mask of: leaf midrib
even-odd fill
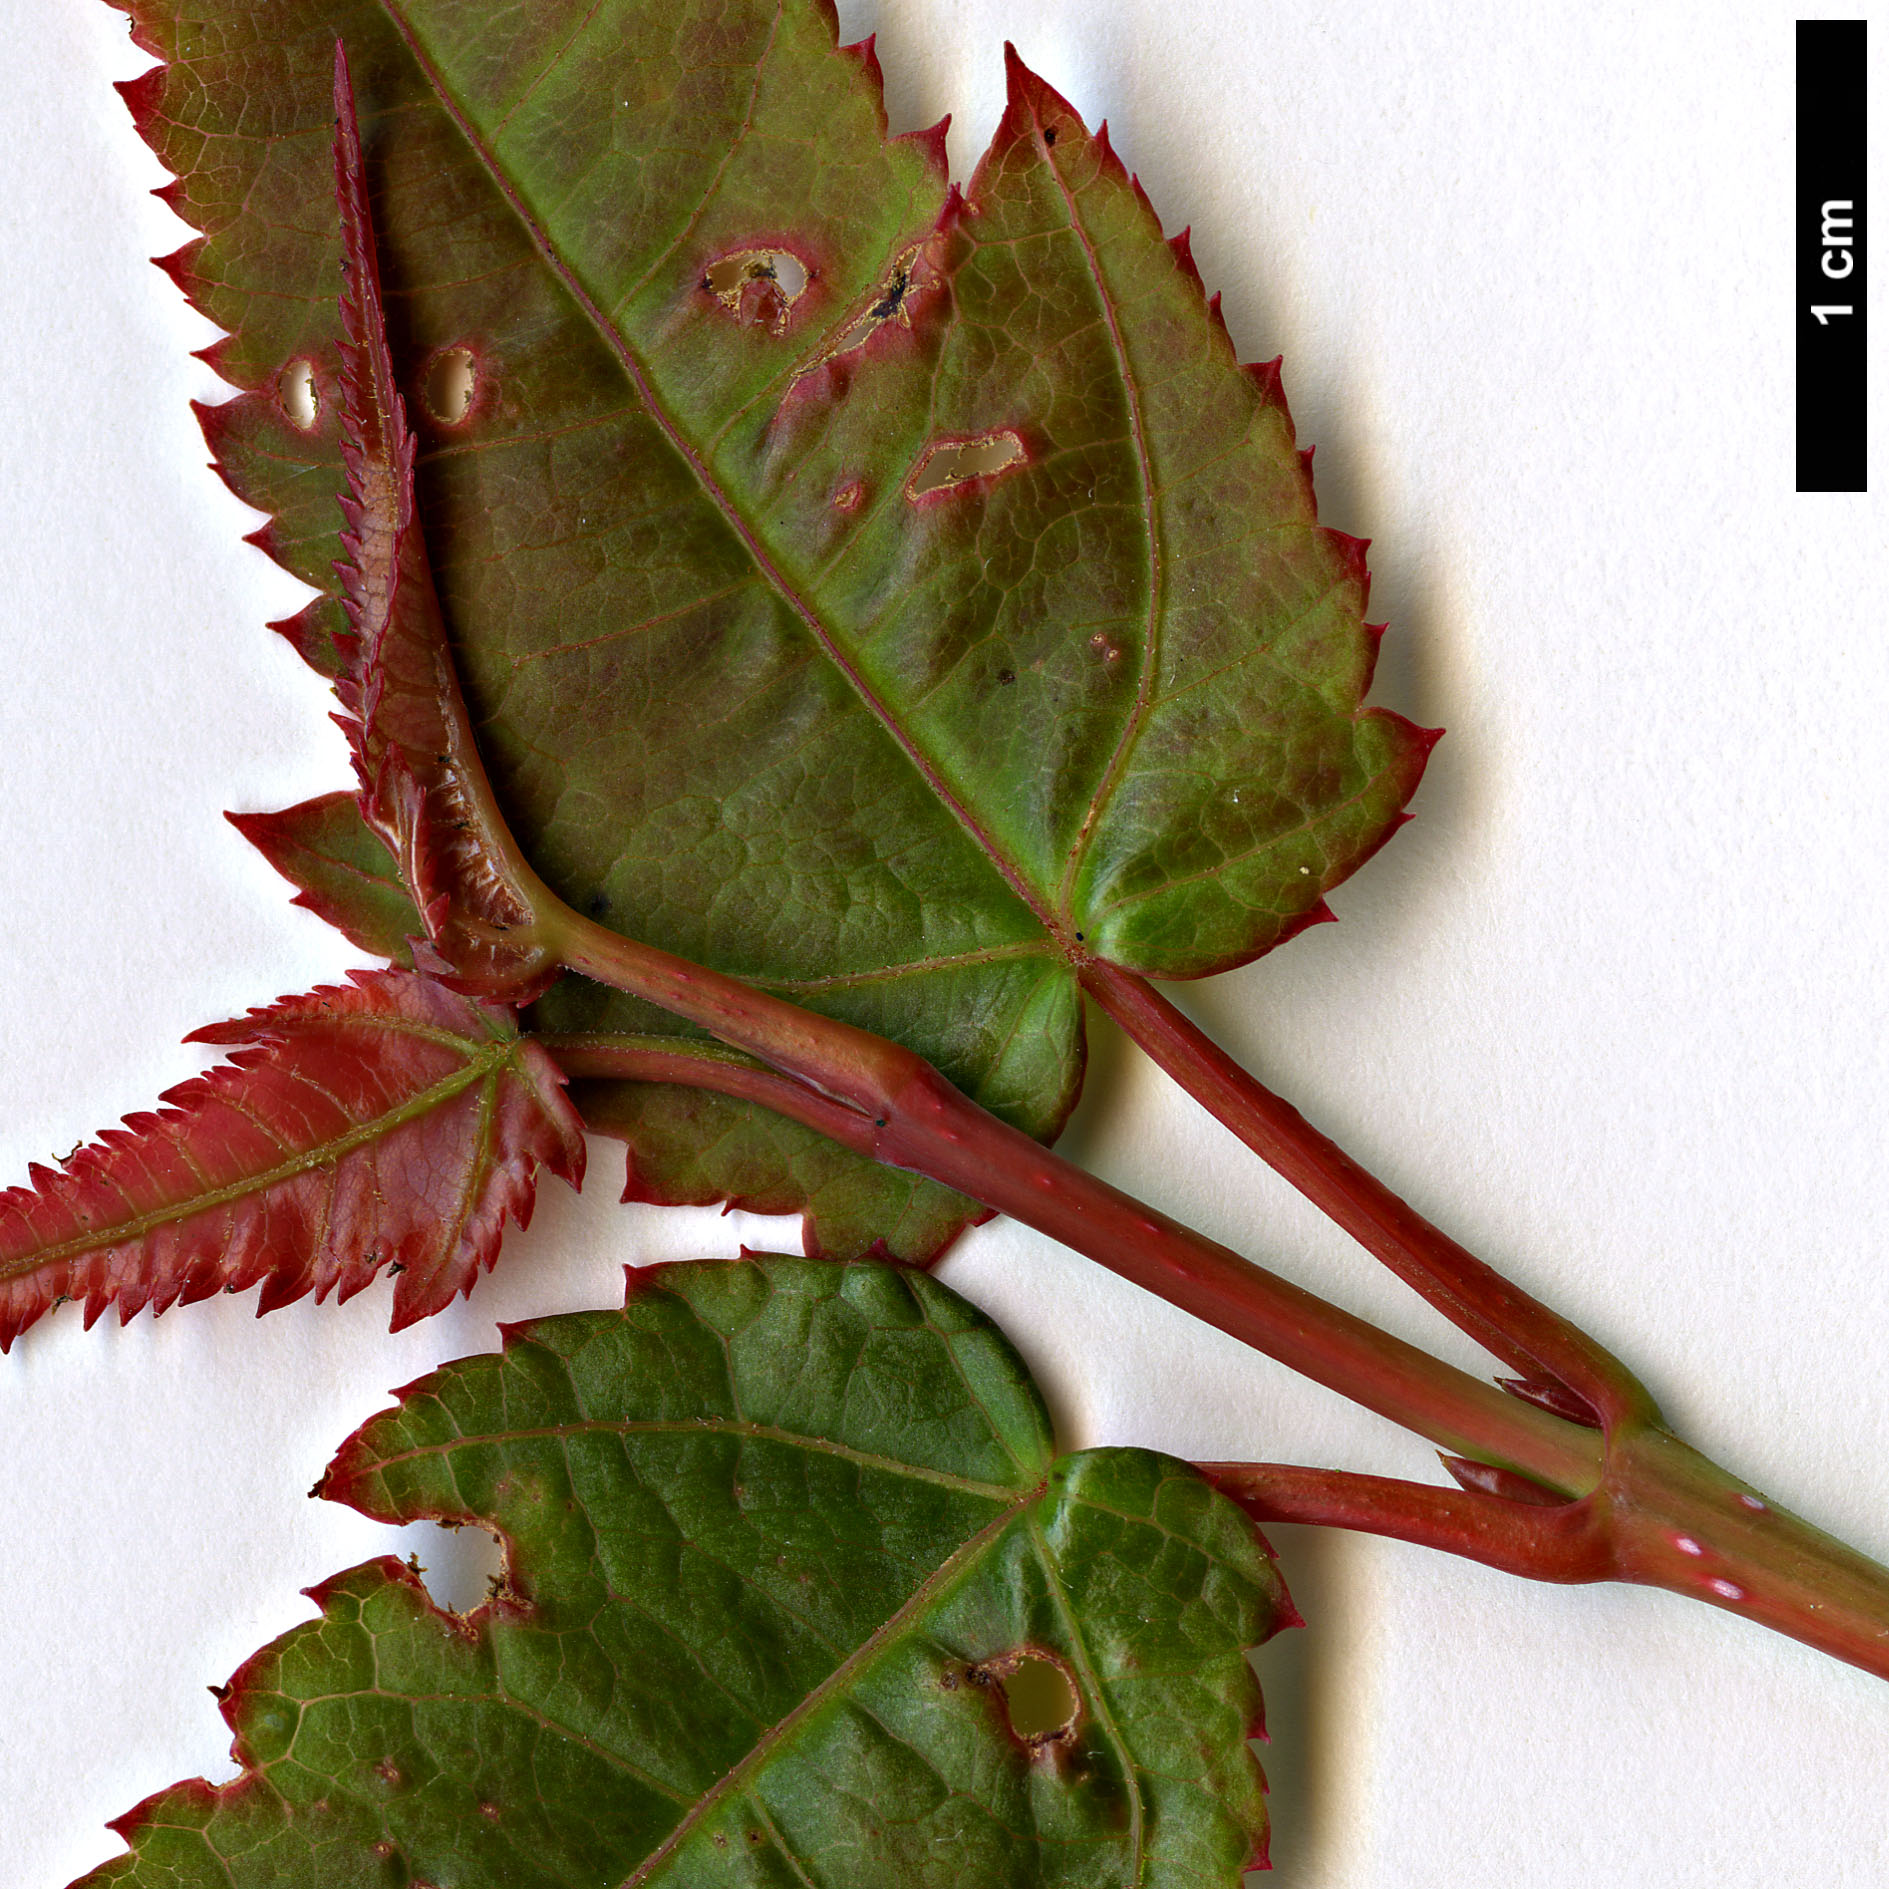
[[[1111,293],[1074,195],[1052,150],[1046,148],[1043,162],[1063,199],[1071,233],[1079,244],[1100,304],[1128,408],[1142,498],[1144,528],[1148,551],[1148,596],[1136,700],[1102,776],[1091,795],[1080,829],[1071,844],[1057,902],[1071,928],[1075,924],[1074,901],[1078,878],[1108,804],[1126,776],[1131,756],[1147,724],[1158,676],[1165,568],[1154,477],[1143,417],[1141,395]],[[1031,112],[1041,130],[1039,113]]]
[[[834,1696],[909,1626],[951,1582],[970,1571],[981,1557],[1044,1493],[1047,1483],[1025,1493],[974,1535],[966,1540],[919,1585],[903,1604],[797,1704],[764,1732],[736,1764],[702,1795],[693,1808],[621,1884],[619,1889],[641,1889],[677,1854],[685,1840],[711,1813],[747,1783],[791,1732]]]
[[[118,1222],[106,1228],[36,1249],[17,1260],[0,1264],[0,1286],[67,1259],[145,1238],[151,1231],[233,1204],[325,1167],[334,1165],[358,1148],[385,1137],[510,1065],[517,1051],[510,1044],[485,1051],[460,1039],[451,1039],[466,1057],[465,1065],[396,1106],[257,1175],[250,1175]],[[276,1130],[258,1122],[274,1139],[282,1139]]]
[[[804,625],[815,642],[918,773],[930,791],[979,846],[995,870],[1051,937],[1069,951],[1065,929],[1028,879],[946,782],[936,763],[922,750],[854,663],[850,662],[818,613],[799,593],[765,550],[757,533],[657,396],[641,360],[571,268],[499,163],[482,133],[456,99],[397,0],[380,0],[381,8],[468,149],[527,234],[530,243],[617,360],[654,423],[680,457],[772,589]]]
[[[931,1484],[982,1499],[1014,1505],[1020,1498],[1016,1486],[987,1482],[921,1466],[796,1431],[739,1418],[621,1419],[598,1418],[514,1429],[483,1431],[445,1443],[426,1443],[375,1458],[375,1470],[488,1445],[562,1438],[579,1434],[726,1436],[776,1443],[828,1455],[869,1469]]]

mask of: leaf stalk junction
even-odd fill
[[[461,992],[517,1004],[567,970],[647,1001],[707,1032],[714,1042],[597,1034],[535,1035],[566,1075],[678,1083],[758,1103],[878,1162],[925,1176],[1037,1229],[1258,1350],[1436,1444],[1459,1488],[1264,1463],[1203,1466],[1257,1518],[1359,1528],[1446,1550],[1528,1577],[1562,1583],[1618,1579],[1668,1588],[1749,1618],[1889,1678],[1889,1572],[1787,1513],[1673,1436],[1644,1386],[1597,1343],[1443,1234],[1256,1080],[1144,979],[1092,956],[1080,965],[1081,986],[1168,1075],[1383,1263],[1518,1375],[1499,1384],[1480,1380],[1334,1306],[1089,1174],[976,1104],[914,1050],[598,924],[545,885],[514,838],[487,777],[456,676],[413,497],[413,448],[386,343],[372,231],[345,55],[336,47],[336,166],[344,245],[344,451],[349,473],[343,590],[356,646],[353,676],[344,680],[363,814],[399,862],[431,940],[420,966]]]

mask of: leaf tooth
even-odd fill
[[[1337,916],[1321,893],[1311,906],[1298,914],[1285,918],[1281,923],[1274,948],[1319,925],[1337,922]]]
[[[1370,578],[1366,555],[1371,541],[1326,526],[1324,533],[1326,543],[1337,555],[1344,580],[1357,584],[1360,590],[1359,609],[1363,609],[1368,599]],[[1305,457],[1310,460],[1309,448]]]
[[[235,402],[208,402],[192,398],[189,405],[220,472],[223,456],[222,447],[232,430],[229,409]]]
[[[1223,315],[1221,293],[1216,290],[1207,299],[1206,310],[1210,320],[1221,342],[1230,354],[1232,350],[1232,341]]]
[[[168,77],[168,66],[160,64],[135,77],[115,82],[114,87],[123,100],[140,135],[152,142],[152,133],[162,119],[162,103]]]
[[[95,1255],[79,1269],[74,1297],[83,1296],[82,1329],[89,1332],[110,1304],[115,1286],[107,1261],[115,1257],[118,1249],[107,1249]],[[133,1273],[125,1282],[126,1290],[135,1290],[136,1277]]]
[[[836,52],[855,66],[858,75],[868,89],[877,114],[879,135],[884,138],[888,123],[884,106],[884,86],[882,69],[876,55],[876,34],[868,34],[864,39],[848,44],[837,44]],[[838,26],[837,15],[828,3],[825,8],[829,16],[829,28],[837,38]]]
[[[1205,288],[1191,249],[1191,224],[1167,239],[1167,246],[1174,257],[1184,277],[1188,280],[1205,296]],[[1214,305],[1217,312],[1218,298],[1216,294]]]
[[[241,385],[241,372],[230,359],[235,337],[228,335],[219,335],[204,346],[191,351],[191,357],[206,364],[223,379],[234,385]],[[192,405],[201,426],[204,411],[217,412],[228,406],[234,406],[236,402],[222,402],[206,409],[199,409],[199,404],[193,401]],[[227,480],[228,476],[219,460],[216,468]]]
[[[947,182],[949,166],[947,136],[953,114],[947,113],[932,126],[907,132],[892,140],[893,144],[909,144],[919,152],[936,181],[943,183]],[[957,196],[956,187],[952,186],[952,196]]]
[[[1264,404],[1286,413],[1289,420],[1281,376],[1282,356],[1276,356],[1266,362],[1242,363],[1239,370],[1254,382]]]
[[[138,49],[157,59],[164,59],[170,56],[170,50],[147,18],[143,17],[148,8],[138,0],[124,0],[119,10],[126,16],[129,26],[129,38]]]
[[[308,667],[332,680],[342,656],[337,649],[333,618],[333,598],[319,594],[294,615],[269,622],[265,627],[284,638]]]
[[[121,1328],[153,1301],[155,1291],[153,1275],[163,1271],[163,1242],[158,1241],[150,1268],[129,1271],[115,1281],[108,1268],[99,1263],[87,1297],[84,1328],[89,1330],[97,1318],[115,1305]]]
[[[33,1276],[0,1296],[0,1355],[9,1352],[15,1339],[51,1307],[54,1294],[50,1281]]]
[[[286,566],[288,562],[287,550],[283,542],[278,520],[272,516],[254,530],[243,535],[242,541],[257,548],[273,560]]]
[[[1373,684],[1383,638],[1389,625],[1385,622],[1373,623],[1366,622],[1360,625],[1365,637],[1364,659],[1359,693],[1360,697],[1367,696]]]
[[[194,306],[197,302],[200,280],[193,267],[207,240],[201,236],[193,236],[173,251],[151,258],[152,264],[167,276]]]

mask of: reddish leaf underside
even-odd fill
[[[35,1165],[30,1186],[0,1193],[0,1350],[61,1300],[83,1298],[88,1327],[112,1303],[122,1318],[260,1284],[259,1314],[310,1293],[349,1298],[386,1266],[398,1269],[392,1320],[395,1330],[441,1309],[494,1261],[505,1218],[528,1223],[540,1164],[576,1186],[583,1173],[583,1136],[551,1059],[517,1032],[509,1012],[460,997],[419,974],[355,973],[352,986],[323,988],[195,1033],[190,1040],[234,1047],[230,1061],[168,1092],[162,1111],[136,1114],[69,1158],[59,1171]]]
[[[347,486],[340,498],[344,559],[337,567],[348,630],[339,646],[348,664],[336,681],[357,772],[361,815],[396,860],[429,935],[451,961],[455,987],[514,1002],[541,991],[556,970],[528,941],[531,907],[503,822],[496,814],[462,700],[414,495],[415,441],[390,357],[373,228],[345,48],[335,47],[335,180],[341,231],[341,445]]]
[[[567,1094],[587,1130],[627,1144],[624,1200],[667,1206],[725,1206],[758,1213],[801,1216],[803,1248],[810,1257],[845,1260],[875,1255],[908,1264],[930,1264],[969,1222],[988,1217],[964,1197],[918,1175],[876,1166],[798,1122],[709,1090],[668,1083],[588,1080],[574,1083]],[[385,846],[360,815],[355,795],[324,796],[277,814],[226,816],[297,889],[294,901],[337,927],[357,946],[402,966],[410,965],[409,942],[426,929]]]
[[[1181,237],[1170,241],[1106,139],[1012,57],[1005,119],[962,200],[948,188],[936,135],[887,140],[875,62],[836,51],[830,5],[623,0],[496,17],[479,31],[442,0],[135,0],[138,39],[170,63],[126,91],[141,129],[180,180],[166,195],[205,234],[167,265],[227,336],[211,357],[243,394],[205,417],[213,451],[236,491],[272,516],[258,541],[328,595],[290,629],[300,649],[334,672],[336,513],[347,445],[333,419],[361,342],[336,315],[330,69],[337,34],[354,58],[396,374],[419,426],[414,468],[434,573],[485,762],[530,865],[587,916],[905,1042],[1018,1127],[1053,1136],[1081,1086],[1080,964],[1091,953],[1143,975],[1199,976],[1259,954],[1325,912],[1322,898],[1396,828],[1430,745],[1420,730],[1364,704],[1376,648],[1361,543],[1320,527],[1275,368],[1240,368]],[[569,983],[550,995],[549,1027],[674,1028],[643,1009],[605,1013]],[[463,408],[434,398],[433,374],[455,360],[473,377]],[[296,418],[281,390],[299,372],[325,397],[313,423]],[[774,1162],[764,1191],[792,1194],[791,1162]]]

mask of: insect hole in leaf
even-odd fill
[[[478,363],[471,349],[461,343],[441,350],[428,365],[424,373],[421,390],[422,403],[429,418],[440,426],[457,426],[464,422],[470,412],[479,387]]]
[[[777,334],[783,332],[793,308],[805,291],[810,273],[800,258],[785,249],[757,248],[734,252],[709,264],[704,273],[703,286],[742,326],[764,327]]]
[[[313,431],[320,414],[320,398],[312,363],[305,358],[297,358],[286,364],[279,378],[278,392],[282,410],[292,425],[302,432]]]
[[[922,456],[907,485],[908,496],[915,500],[977,478],[987,478],[1022,464],[1027,457],[1023,442],[1014,431],[1006,429],[959,441],[934,443]]]

